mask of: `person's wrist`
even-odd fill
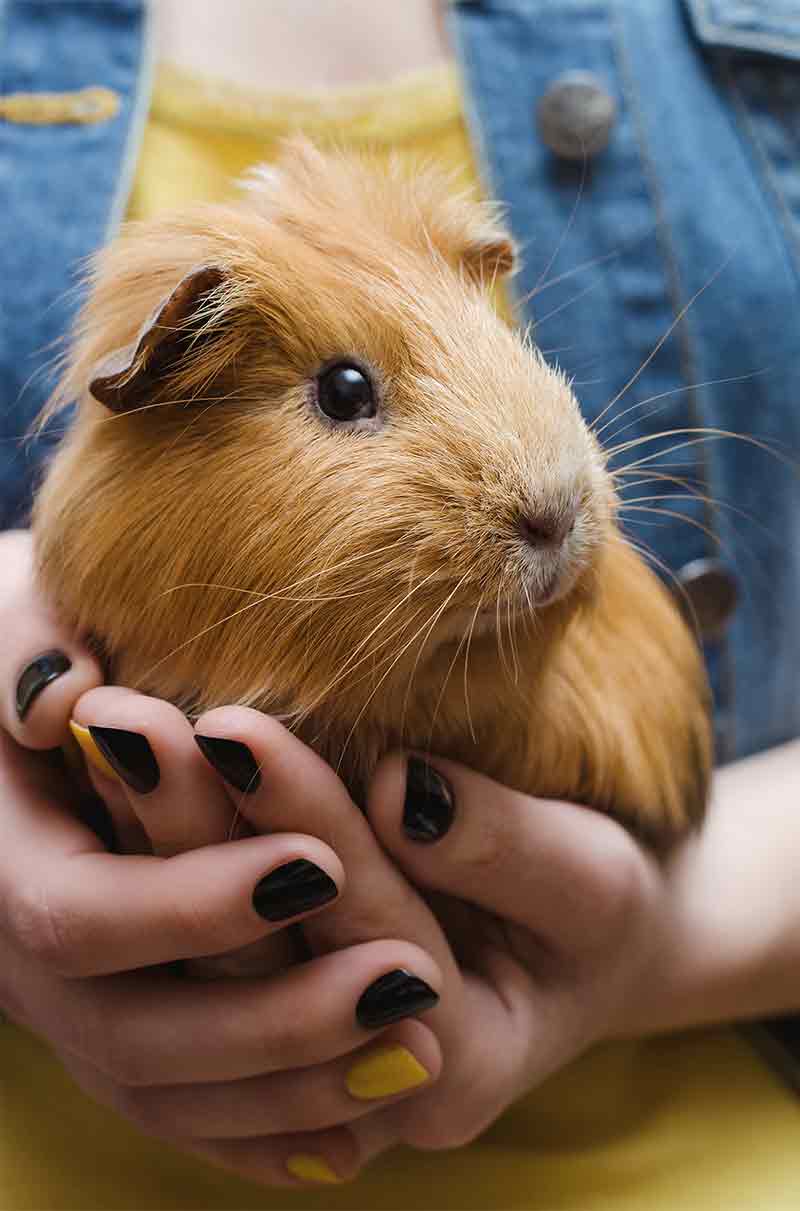
[[[663,896],[655,920],[649,965],[612,1025],[615,1037],[640,1035],[746,1019],[793,1010],[800,1006],[800,881],[795,874],[800,866],[800,838],[790,806],[800,798],[800,741],[727,766],[717,772],[709,817],[701,834],[677,848],[664,866]]]

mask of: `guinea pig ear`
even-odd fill
[[[139,407],[146,401],[161,378],[173,370],[190,345],[202,336],[204,322],[208,316],[202,314],[202,306],[211,294],[225,279],[225,272],[217,266],[205,265],[192,270],[159,305],[145,324],[132,344],[111,354],[98,366],[89,386],[90,394],[114,413],[124,413]]]
[[[517,250],[515,244],[509,234],[500,228],[488,226],[483,230],[476,233],[467,242],[462,253],[462,264],[469,275],[481,286],[490,285],[499,278],[509,275],[516,268]]]

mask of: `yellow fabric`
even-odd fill
[[[0,1027],[0,1210],[7,1211],[275,1211],[279,1208],[375,1209],[494,1208],[545,1211],[793,1211],[800,1207],[800,1106],[734,1031],[721,1030],[598,1048],[518,1104],[475,1144],[455,1154],[421,1154],[398,1150],[375,1163],[354,1184],[311,1191],[270,1191],[224,1174],[151,1139],[82,1095],[42,1044],[12,1026]],[[230,181],[254,161],[272,157],[278,135],[297,127],[342,143],[366,141],[413,156],[432,156],[474,183],[475,170],[462,118],[457,81],[449,68],[404,79],[384,90],[357,90],[332,99],[263,97],[219,84],[199,83],[172,69],[159,74],[129,215],[143,219],[194,198],[223,199],[231,193]]]
[[[260,93],[209,79],[199,79],[177,68],[164,66],[157,71],[150,113],[128,210],[128,218],[149,218],[193,200],[222,201],[238,195],[233,183],[252,163],[274,159],[280,138],[301,129],[323,145],[364,146],[389,154],[392,150],[416,159],[430,158],[456,173],[456,180],[470,186],[478,181],[462,112],[457,76],[449,66],[409,74],[385,86],[358,88],[330,94],[289,95]]]
[[[733,1031],[706,1032],[644,1043],[600,1047],[515,1106],[475,1144],[456,1153],[414,1153],[400,1148],[373,1163],[354,1183],[321,1189],[273,1190],[239,1180],[156,1142],[83,1096],[40,1043],[14,1027],[0,1027],[0,1207],[5,1211],[273,1211],[288,1207],[303,1211],[410,1211],[521,1209],[525,1211],[796,1211],[800,1204],[800,1107]]]

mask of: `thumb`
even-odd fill
[[[591,809],[562,801],[533,798],[450,761],[434,756],[391,754],[378,765],[368,796],[368,815],[377,837],[412,884],[460,899],[533,931],[560,945],[576,945],[582,950],[599,940],[633,896],[639,880],[646,877],[648,859],[628,834],[611,819]]]
[[[68,742],[71,707],[84,692],[104,682],[99,662],[78,639],[71,629],[60,622],[36,585],[31,535],[24,530],[0,534],[0,726],[22,746],[33,749],[52,749]]]

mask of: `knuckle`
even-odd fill
[[[87,958],[82,921],[55,889],[47,889],[42,883],[28,882],[18,889],[9,906],[9,923],[13,938],[24,952],[50,971],[65,977],[77,977],[87,974]]]
[[[117,1090],[116,1102],[117,1108],[122,1115],[146,1132],[162,1138],[180,1139],[186,1133],[181,1130],[174,1108],[167,1093],[155,1087],[128,1085],[120,1085]]]
[[[614,940],[639,918],[639,911],[647,894],[648,868],[636,846],[626,834],[613,832],[608,835],[602,853],[598,855],[597,882],[597,892],[594,903],[595,934]]]
[[[424,1151],[439,1151],[457,1149],[473,1142],[485,1128],[486,1124],[483,1119],[470,1112],[459,1111],[445,1119],[440,1109],[438,1113],[430,1113],[422,1116],[405,1136],[407,1144]]]
[[[459,853],[459,862],[481,876],[488,875],[502,867],[507,860],[508,852],[508,843],[498,826],[493,812],[481,813],[474,826],[474,832],[469,844],[465,844],[463,853]]]
[[[117,1021],[105,1020],[101,1040],[94,1042],[94,1062],[108,1077],[118,1085],[131,1090],[151,1083],[153,1075],[147,1053],[144,1048],[137,1044],[135,1036],[125,1018],[121,1017]]]

